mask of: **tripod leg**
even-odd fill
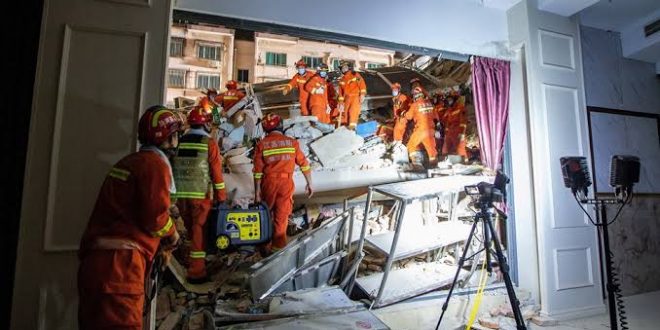
[[[448,306],[448,303],[450,299],[457,281],[459,275],[464,263],[473,237],[478,224],[478,220],[477,222],[476,218],[473,224],[469,235],[464,248],[462,255],[458,261],[457,269],[454,278],[447,296],[445,301],[442,307],[442,311],[440,317],[436,326],[436,330],[438,329],[442,321],[444,315]]]
[[[495,245],[496,255],[502,273],[504,278],[507,291],[518,330],[525,330],[526,328],[525,322],[520,309],[520,303],[516,296],[515,292],[509,273],[509,267],[505,256],[502,251],[499,240],[495,232],[489,215],[483,220],[487,223],[494,245]]]

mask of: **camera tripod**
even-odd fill
[[[487,271],[491,274],[492,270],[490,261],[492,252],[490,246],[492,241],[495,247],[495,257],[500,267],[505,283],[508,295],[516,323],[517,330],[526,330],[525,322],[520,309],[520,303],[516,296],[512,282],[509,273],[509,268],[506,258],[502,252],[499,240],[492,224],[491,210],[493,210],[492,200],[485,200],[481,197],[478,201],[479,210],[475,216],[471,230],[463,250],[462,255],[458,262],[458,267],[446,299],[442,307],[442,312],[436,326],[436,330],[439,328],[456,284],[461,270],[465,261],[473,258],[483,251],[485,254]],[[484,237],[483,244],[483,248],[466,258],[467,253],[475,234],[478,224],[482,223]]]

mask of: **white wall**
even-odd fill
[[[656,76],[655,64],[624,58],[622,52],[621,37],[619,33],[581,26],[586,98],[587,105],[591,106],[642,112],[660,113],[660,79]]]
[[[500,10],[484,7],[473,2],[450,0],[411,0],[403,2],[383,2],[336,0],[331,3],[307,2],[296,0],[262,1],[256,0],[228,1],[191,0],[178,0],[175,5],[175,9],[233,17],[347,34],[404,44],[427,47],[467,54],[471,54],[501,58],[510,56],[505,43],[508,39],[506,13]]]

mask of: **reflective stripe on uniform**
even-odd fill
[[[277,148],[266,150],[263,151],[263,156],[267,156],[274,155],[290,153],[295,153],[295,148],[293,147],[286,147],[284,148]]]
[[[308,165],[307,165],[300,167],[301,171],[306,172],[304,171],[308,171],[312,168]]]
[[[130,173],[129,171],[114,167],[113,167],[108,174],[108,176],[124,181],[127,181],[128,177],[129,177]]]
[[[308,80],[301,79],[297,79],[297,82],[300,83],[306,83],[307,81]]]
[[[203,143],[180,143],[179,145],[179,149],[186,150],[195,150],[208,151],[208,145]]]
[[[360,93],[361,91],[361,93],[365,93],[368,91],[365,89],[361,89]]]
[[[216,183],[212,186],[214,186],[214,189],[218,190],[225,189],[225,183],[223,182],[219,183]]]
[[[421,107],[419,108],[419,112],[423,113],[427,113],[432,111],[433,109],[432,105],[431,107],[427,106],[428,107]]]
[[[206,253],[203,251],[191,251],[190,254],[190,258],[198,259],[207,257],[206,256]]]
[[[263,173],[254,173],[254,178],[257,179],[261,179],[263,177]]]
[[[223,95],[223,100],[234,100],[238,99],[238,96],[228,95],[224,96]]]
[[[171,217],[170,217],[165,225],[159,230],[152,232],[151,233],[152,236],[157,237],[162,237],[166,235],[174,224],[174,223]]]
[[[177,198],[199,199],[205,199],[207,194],[204,192],[184,192],[178,191],[173,195]]]

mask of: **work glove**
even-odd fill
[[[257,204],[261,203],[261,195],[259,191],[257,191],[255,192],[254,203]]]
[[[328,104],[326,107],[326,114],[330,114],[332,110],[330,106]]]
[[[306,187],[306,193],[308,198],[311,198],[313,194],[313,190],[310,184],[307,184]]]
[[[177,230],[175,229],[174,233],[172,235],[165,237],[161,239],[161,244],[164,251],[171,251],[175,249],[179,243],[180,239],[180,236]]]
[[[360,103],[363,103],[365,99],[365,95],[360,95]]]
[[[176,219],[180,217],[180,212],[176,204],[172,204],[169,210],[170,217],[174,219]]]
[[[289,93],[289,88],[287,88],[285,87],[282,92],[282,95],[285,96]]]
[[[339,111],[342,113],[344,112],[344,109],[345,107],[343,103],[340,103],[338,106]]]

